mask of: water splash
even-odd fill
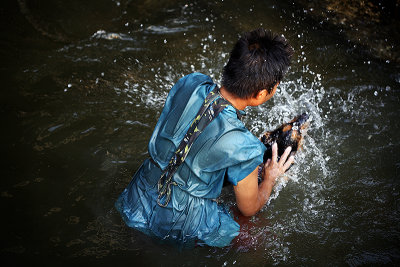
[[[308,179],[311,171],[317,172],[321,179],[325,179],[331,174],[327,163],[329,159],[326,155],[324,144],[325,143],[321,136],[325,130],[327,119],[322,108],[320,107],[326,95],[325,89],[322,84],[322,78],[321,74],[315,73],[307,67],[305,70],[306,74],[314,77],[311,83],[301,77],[295,80],[289,80],[280,84],[272,102],[249,111],[249,115],[245,123],[252,132],[258,136],[267,130],[271,130],[292,119],[296,116],[305,112],[310,116],[309,120],[310,124],[304,139],[303,150],[297,153],[295,162],[296,163],[287,173],[284,177],[278,180],[270,199],[270,201],[277,198],[281,190],[286,186],[289,181],[298,182],[303,178]]]

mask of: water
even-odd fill
[[[189,3],[184,1],[147,1],[143,4],[130,1],[69,1],[15,2],[10,0],[3,4],[1,55],[3,59],[1,103],[3,117],[2,146],[5,153],[2,163],[1,203],[3,218],[1,256],[9,265],[34,263],[49,264],[129,265],[174,266],[347,265],[398,264],[400,260],[398,244],[400,228],[399,173],[399,124],[400,70],[397,65],[369,57],[359,48],[307,19],[304,11],[278,1],[201,1]],[[244,122],[255,135],[274,128],[303,112],[309,113],[311,120],[303,151],[297,155],[296,164],[278,184],[267,206],[251,219],[238,216],[243,230],[240,243],[226,248],[199,247],[188,250],[181,250],[151,239],[125,226],[113,207],[114,202],[141,163],[147,156],[147,144],[170,88],[179,78],[193,71],[199,71],[209,75],[218,83],[221,78],[220,71],[228,59],[230,49],[240,33],[261,26],[283,33],[295,48],[293,64],[273,99],[262,106],[248,110]],[[234,207],[234,198],[230,188],[225,188],[221,200]],[[24,2],[28,9],[21,13]]]

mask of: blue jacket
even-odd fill
[[[152,135],[148,148],[149,154],[154,162],[148,159],[144,161],[130,183],[117,200],[116,207],[128,226],[135,228],[147,234],[168,240],[174,240],[180,243],[190,242],[194,240],[203,241],[208,245],[222,247],[230,244],[231,240],[239,234],[239,226],[224,207],[214,200],[220,195],[225,175],[232,184],[236,185],[241,180],[250,174],[258,165],[262,163],[265,146],[251,133],[247,129],[238,118],[234,107],[228,106],[210,123],[195,141],[185,161],[178,169],[173,178],[177,185],[172,185],[172,195],[171,200],[165,208],[157,205],[157,183],[161,175],[161,170],[166,167],[209,92],[214,89],[216,85],[208,76],[198,73],[194,73],[181,78],[170,91],[163,110]]]

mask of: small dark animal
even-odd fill
[[[297,151],[302,148],[303,136],[304,133],[309,124],[307,121],[309,117],[306,113],[301,114],[289,122],[282,125],[273,131],[269,131],[263,134],[261,138],[262,143],[266,146],[267,150],[265,151],[263,159],[264,163],[270,158],[272,158],[272,146],[274,142],[277,142],[278,148],[278,160],[282,155],[287,147],[290,146],[292,147],[292,153]]]

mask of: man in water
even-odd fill
[[[225,208],[214,201],[220,194],[225,179],[233,185],[238,209],[244,216],[251,216],[257,213],[268,200],[277,177],[284,173],[294,161],[293,155],[289,157],[291,148],[289,146],[278,162],[277,157],[277,144],[273,145],[272,157],[263,166],[261,183],[258,182],[258,166],[263,163],[264,146],[244,125],[240,119],[246,107],[261,105],[272,97],[289,66],[293,50],[283,37],[261,28],[244,34],[237,42],[232,51],[228,63],[224,68],[221,89],[209,77],[200,73],[192,73],[180,79],[170,91],[164,107],[150,140],[148,148],[150,158],[145,160],[127,187],[118,198],[115,206],[128,226],[135,228],[149,235],[173,242],[191,244],[195,242],[220,247],[229,245],[233,238],[239,234],[240,227]]]

